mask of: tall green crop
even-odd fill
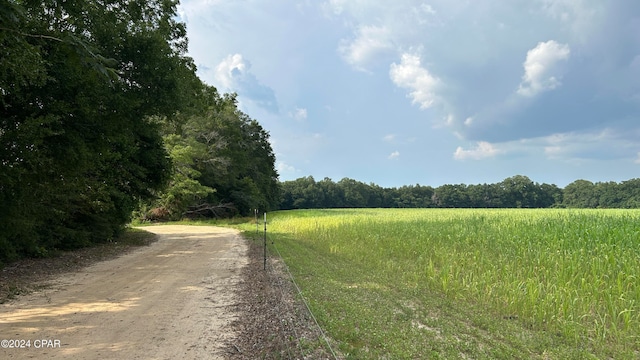
[[[598,349],[615,348],[637,355],[640,348],[640,212],[632,210],[486,210],[441,209],[381,210],[364,209],[360,210],[295,211],[276,213],[271,221],[270,230],[275,238],[285,241],[280,247],[287,248],[285,260],[297,268],[296,256],[306,256],[313,267],[331,267],[336,279],[317,279],[328,283],[342,281],[345,287],[384,289],[396,293],[422,294],[424,290],[435,291],[452,300],[468,301],[488,309],[497,316],[516,319],[529,328],[539,331],[553,332],[576,345],[588,347],[597,353]],[[350,283],[343,278],[363,279],[357,273],[366,274],[367,281]],[[302,274],[311,270],[300,267],[298,271]],[[319,295],[331,298],[331,294]]]

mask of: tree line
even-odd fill
[[[384,188],[372,183],[368,184],[347,178],[335,182],[328,178],[317,181],[311,176],[299,178],[295,180],[282,182],[282,201],[279,209],[330,208],[363,208],[367,207],[384,208],[544,208],[557,207],[580,208],[640,208],[640,179],[633,179],[619,183],[613,182],[599,182],[595,183],[585,180],[574,181],[563,189],[553,184],[537,183],[522,175],[515,175],[498,183],[469,185],[463,184],[446,184],[435,188],[418,184],[399,187]]]
[[[53,250],[76,248],[107,241],[118,235],[130,221],[134,209],[141,218],[154,213],[166,218],[177,218],[185,215],[248,214],[253,207],[274,208],[279,202],[277,174],[267,132],[255,121],[238,109],[235,94],[221,94],[197,78],[194,61],[186,55],[188,42],[185,25],[177,21],[177,0],[104,0],[98,1],[0,0],[0,264],[22,256],[45,256]]]

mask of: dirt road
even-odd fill
[[[58,278],[40,291],[0,306],[0,359],[221,359],[232,345],[235,335],[229,325],[237,316],[232,307],[238,300],[233,288],[240,280],[241,269],[247,264],[247,245],[237,232],[225,228],[190,226],[152,226],[144,229],[160,235],[160,239],[152,245],[116,259],[96,264],[79,272]]]

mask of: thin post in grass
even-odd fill
[[[258,208],[254,209],[254,213],[256,226],[256,236],[259,232],[259,228],[258,213],[258,209],[256,209]]]
[[[263,269],[266,270],[267,250],[267,214],[265,211],[264,216],[264,264]]]

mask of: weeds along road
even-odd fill
[[[157,242],[116,259],[96,264],[75,273],[57,278],[38,292],[18,298],[7,304],[0,305],[0,359],[221,359],[232,344],[235,336],[229,326],[237,316],[233,309],[237,299],[233,288],[240,280],[241,270],[247,263],[247,245],[235,230],[204,226],[147,226],[144,229],[160,236]]]

